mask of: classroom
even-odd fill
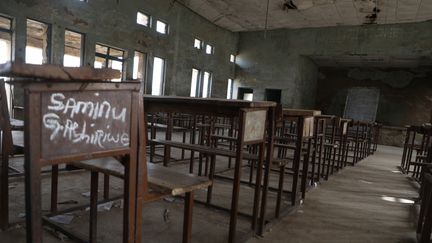
[[[432,97],[432,65],[432,1],[421,0],[69,0],[0,0],[0,243],[112,242],[133,243],[199,243],[274,243],[278,242],[307,243],[356,243],[373,242],[430,243],[432,231]]]

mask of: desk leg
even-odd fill
[[[302,190],[302,198],[305,199],[306,192],[307,188],[307,183],[309,172],[310,152],[311,154],[312,139],[310,138],[308,139],[307,148],[307,152],[304,157],[302,172],[303,170],[302,176],[302,180],[301,184]]]
[[[0,229],[5,231],[8,227],[9,221],[9,202],[8,177],[9,167],[8,169],[9,159],[9,155],[8,154],[4,152],[1,159],[0,172]],[[3,146],[2,151],[5,151],[5,146]]]
[[[236,151],[235,172],[234,175],[232,195],[231,208],[230,220],[229,237],[228,242],[231,243],[235,242],[236,228],[238,208],[239,195],[240,187],[241,172],[243,156],[243,148],[244,144],[243,139],[244,139],[245,119],[246,113],[243,111],[240,112],[239,121],[238,138],[237,142]]]
[[[301,157],[303,146],[303,138],[304,118],[300,116],[297,120],[298,127],[297,130],[296,145],[296,149],[294,155],[293,167],[294,171],[293,176],[293,181],[291,198],[291,202],[294,207],[297,203],[298,199],[299,186],[300,184],[300,191],[301,189],[301,180],[300,183],[299,184],[300,175],[299,177],[300,167]]]
[[[26,238],[28,243],[42,243],[43,228],[42,227],[41,200],[41,185],[40,168],[39,161],[34,160],[30,161],[28,159],[25,163],[25,190],[26,212]]]
[[[172,137],[173,119],[172,113],[168,113],[167,116],[167,127],[165,136],[165,140],[170,141],[171,141]],[[167,167],[171,157],[171,147],[168,145],[164,145],[164,153],[163,166]]]
[[[211,155],[210,171],[209,176],[209,180],[213,182],[214,180],[215,169],[216,155]],[[208,188],[207,193],[207,204],[211,204],[212,197],[213,185],[212,183]]]
[[[194,199],[194,194],[192,190],[191,192],[187,192],[185,195],[185,204],[184,213],[183,232],[183,243],[188,243],[191,241],[192,231],[192,218]]]
[[[57,212],[58,194],[58,173],[59,167],[58,165],[54,165],[52,166],[51,185],[51,213]]]
[[[264,169],[264,176],[262,190],[261,206],[260,211],[260,216],[258,232],[259,235],[262,235],[264,230],[266,210],[267,204],[267,196],[269,184],[269,179],[270,169],[272,162],[274,151],[274,144],[275,126],[275,122],[274,118],[275,112],[274,108],[271,108],[268,112],[267,118],[268,126],[267,124],[268,129],[267,136],[267,150],[265,156],[266,156]]]
[[[124,201],[123,224],[123,243],[134,243],[136,235],[135,236],[136,216],[136,182],[137,182],[136,178],[137,174],[136,171],[137,169],[136,158],[134,158],[125,163],[124,194]]]
[[[254,196],[253,213],[252,226],[252,230],[255,230],[256,228],[258,218],[260,202],[260,197],[262,180],[262,176],[263,164],[265,148],[264,143],[263,143],[259,145],[259,159],[257,165],[256,177],[255,186]],[[255,161],[251,160],[251,167],[253,167],[255,162]],[[249,182],[251,186],[252,178]],[[252,170],[251,173],[252,175]]]
[[[236,226],[237,221],[238,203],[239,199],[240,181],[241,173],[242,155],[238,155],[235,164],[235,171],[233,183],[234,183],[233,188],[232,194],[231,211],[230,220],[229,239],[229,243],[231,243],[235,242]],[[241,151],[241,147],[236,148]]]
[[[98,199],[98,172],[93,172],[92,170],[91,174],[91,178],[90,203],[90,216],[89,237],[89,243],[93,243],[97,242],[97,215],[98,207],[97,203]]]
[[[275,218],[279,218],[280,214],[280,210],[282,198],[283,189],[285,170],[285,165],[281,166],[280,165],[279,183],[278,185],[277,198],[275,212]]]
[[[110,176],[108,174],[104,174],[104,193],[103,191],[104,198],[105,200],[109,200],[109,196],[110,192],[109,193],[110,187]]]

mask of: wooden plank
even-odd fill
[[[265,124],[267,114],[267,110],[258,110],[256,111],[247,112],[246,114],[245,121],[245,129],[243,141],[245,142],[263,140],[264,138],[265,132],[265,128],[266,122]]]
[[[97,69],[90,67],[62,67],[64,66],[50,64],[40,65],[27,64],[18,62],[11,62],[0,65],[0,76],[15,77],[27,78],[40,79],[50,80],[67,81],[85,81],[101,81],[108,80],[117,79],[121,78],[121,72],[117,70],[109,69]]]
[[[130,147],[129,140],[131,136],[130,131],[131,109],[131,91],[93,91],[57,92],[53,91],[42,93],[41,98],[42,126],[41,130],[42,158],[48,160],[61,157],[66,155],[81,154],[89,154],[97,152]]]
[[[199,152],[211,155],[216,155],[228,157],[232,157],[230,158],[236,157],[235,152],[227,149],[213,148],[204,145],[192,144],[184,143],[180,142],[163,140],[159,139],[154,139],[147,141],[150,143],[165,145],[168,145],[172,147],[188,150]],[[243,155],[244,159],[253,160],[258,160],[258,157],[256,155],[247,153],[243,153]]]
[[[174,196],[200,189],[205,189],[213,183],[205,177],[200,177],[189,174],[180,173],[169,168],[149,163],[148,164],[148,180],[149,186],[153,189],[159,190],[166,193]],[[112,158],[104,158],[102,159],[91,160],[74,163],[75,165],[88,170],[109,174],[120,178],[124,178],[124,166],[116,160]]]
[[[149,182],[150,186],[154,186],[162,188],[170,189],[173,196],[180,195],[185,194],[183,193],[191,192],[195,190],[204,189],[212,185],[212,181],[205,177],[201,177],[195,176],[191,174],[186,174],[180,173],[169,168],[149,163],[148,166],[148,174]]]
[[[141,205],[136,207],[137,170],[138,140],[138,93],[136,88],[127,84],[117,84],[113,87],[111,83],[73,83],[57,83],[34,82],[25,84],[25,155],[26,187],[27,241],[37,243],[42,242],[40,167],[44,164],[52,164],[56,161],[60,163],[69,163],[78,160],[123,155],[122,161],[125,165],[124,174],[124,198],[125,206],[123,214],[123,243],[135,242],[136,234],[140,234],[134,229],[142,227],[136,225],[136,210],[140,210]],[[122,134],[128,135],[126,139]],[[116,136],[116,132],[121,135]],[[54,152],[48,150],[57,150]]]
[[[316,116],[321,115],[321,111],[317,110],[311,110],[297,109],[293,109],[283,108],[283,115],[292,116]]]
[[[155,105],[164,103],[167,104],[179,105],[180,104],[191,105],[208,106],[206,107],[212,106],[212,109],[218,107],[223,107],[248,108],[262,108],[275,107],[277,103],[273,102],[263,101],[259,102],[255,101],[253,102],[241,100],[233,100],[210,98],[193,98],[185,97],[163,96],[154,96],[144,95],[144,102],[151,104],[156,104]],[[192,108],[189,110],[193,110]]]

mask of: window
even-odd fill
[[[230,57],[230,61],[231,63],[235,63],[236,58],[234,54],[233,56],[231,53]]]
[[[66,67],[78,67],[82,65],[82,59],[83,35],[72,31],[66,30],[65,33],[65,45],[64,56],[63,65]]]
[[[11,60],[12,40],[12,27],[11,29],[12,20],[8,18],[2,17],[0,15],[0,64],[2,64],[10,61]]]
[[[212,73],[208,72],[203,72],[197,69],[192,69],[191,87],[190,94],[191,97],[198,97],[207,98],[211,96],[212,77]]]
[[[134,56],[133,78],[135,80],[144,81],[145,77],[146,63],[146,54],[139,52],[135,51]]]
[[[190,93],[190,97],[197,97],[197,94],[199,90],[199,79],[200,71],[196,69],[192,69],[191,89]]]
[[[0,16],[0,64],[3,64],[8,62],[11,61],[12,53],[12,20],[8,18]],[[5,84],[6,96],[9,111],[11,111],[11,100],[11,95],[13,87],[9,84]],[[6,79],[7,81],[7,78],[1,77],[0,78],[1,79]]]
[[[136,19],[137,24],[142,25],[148,27],[150,26],[151,21],[150,21],[151,19],[149,15],[139,12],[137,12],[137,21]]]
[[[253,101],[253,93],[244,93],[243,101],[244,100],[249,101]]]
[[[212,74],[208,72],[204,72],[202,88],[202,96],[203,98],[207,98],[211,96],[211,90]]]
[[[213,54],[214,52],[214,47],[208,44],[206,46],[206,54]]]
[[[163,95],[164,74],[165,72],[165,60],[161,58],[157,57],[154,58],[153,67],[152,87],[152,91],[151,94],[154,95]]]
[[[27,19],[27,32],[26,55],[26,63],[35,64],[44,64],[49,63],[50,36],[49,35],[50,28],[47,24],[32,20]]]
[[[227,99],[232,99],[233,83],[233,79],[228,79],[227,92]]]
[[[123,77],[124,59],[124,51],[119,49],[99,44],[96,44],[95,62],[94,65],[95,68],[109,68],[113,69],[118,70],[123,74],[120,76]],[[114,79],[111,81],[120,81],[121,79],[122,78],[118,79]]]
[[[202,41],[198,39],[195,39],[194,42],[194,48],[198,49],[202,49]]]
[[[167,34],[168,32],[168,25],[165,23],[159,20],[156,23],[156,31],[159,33],[163,34]]]

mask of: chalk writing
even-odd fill
[[[117,147],[125,147],[129,146],[129,129],[114,129],[114,126],[122,128],[128,127],[128,108],[120,106],[102,98],[99,93],[96,92],[90,97],[84,95],[69,97],[64,93],[51,93],[47,101],[42,118],[42,126],[50,131],[49,136],[49,141],[55,141],[59,140],[69,142],[73,144],[87,144],[95,146],[102,149]]]

